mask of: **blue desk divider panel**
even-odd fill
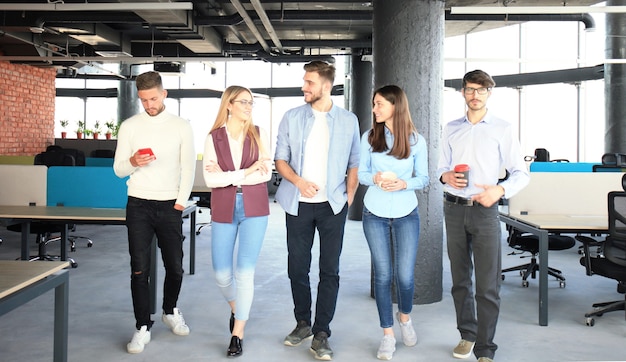
[[[593,172],[593,165],[597,165],[597,163],[568,162],[531,162],[530,165],[530,172]]]
[[[102,158],[86,157],[85,162],[85,166],[95,166],[108,167],[112,167],[114,159],[112,158]]]
[[[47,206],[60,206],[106,208],[125,208],[127,201],[127,189],[126,182],[128,177],[123,179],[119,178],[115,175],[112,167],[87,166],[83,167],[63,166],[48,167],[47,186]]]

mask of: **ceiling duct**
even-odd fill
[[[160,30],[193,52],[198,54],[221,53],[222,49],[222,41],[221,36],[212,29],[207,27],[199,27],[195,25],[191,11],[181,10],[149,10],[145,10],[135,11],[136,14],[145,20],[148,24],[154,24]],[[120,2],[134,2],[130,0]]]
[[[179,62],[155,62],[153,65],[153,70],[163,74],[164,75],[183,75],[185,72],[185,63]]]

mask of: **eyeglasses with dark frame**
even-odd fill
[[[253,107],[254,105],[254,101],[246,100],[234,100],[231,102],[237,102],[244,106],[248,106]]]
[[[473,95],[474,93],[475,92],[481,95],[487,94],[491,89],[491,88],[484,87],[478,88],[467,87],[462,89],[465,95]]]

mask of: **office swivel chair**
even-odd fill
[[[210,214],[211,203],[210,199],[211,195],[209,192],[208,195],[201,195],[198,200],[196,204],[198,208],[198,212],[201,213],[208,211]],[[206,226],[210,226],[211,225],[211,221],[209,218],[209,221],[205,222],[197,223],[196,235],[200,235],[202,229]]]
[[[35,165],[55,166],[76,166],[80,165],[84,166],[85,162],[84,152],[73,149],[65,149],[54,145],[48,147],[45,152],[35,155],[34,162]],[[52,242],[61,240],[60,236],[53,237],[52,234],[61,234],[62,226],[54,223],[38,222],[32,222],[30,228],[30,233],[37,234],[38,254],[29,258],[30,261],[39,260],[55,260],[60,257],[47,254],[47,246]],[[88,248],[93,245],[93,241],[87,237],[75,235],[68,235],[68,241],[70,245],[70,251],[76,251],[76,239],[86,239]],[[7,225],[7,229],[16,232],[21,232],[22,224]],[[72,258],[67,258],[73,268],[77,267],[76,261]],[[68,225],[69,231],[75,231],[75,225]]]
[[[114,158],[115,152],[114,150],[106,149],[96,149],[91,152],[91,157],[96,158]]]
[[[585,319],[586,325],[591,326],[595,325],[594,315],[599,317],[608,312],[621,310],[625,310],[626,300],[626,192],[610,192],[608,195],[608,207],[609,233],[603,243],[602,250],[602,254],[591,257],[590,252],[590,246],[595,246],[596,240],[586,236],[577,236],[576,239],[582,242],[584,247],[584,254],[580,262],[586,269],[586,274],[590,276],[595,274],[616,280],[617,282],[617,292],[625,295],[624,299],[610,302],[595,303],[593,306],[594,310],[585,314]],[[626,174],[622,180],[626,179]]]
[[[536,278],[536,274],[539,270],[539,266],[537,262],[537,256],[539,252],[539,240],[537,236],[530,234],[525,234],[507,224],[507,229],[509,233],[507,241],[509,246],[517,250],[507,255],[516,255],[522,253],[529,252],[531,259],[530,263],[508,268],[502,270],[502,280],[506,279],[504,273],[512,271],[519,271],[522,278],[522,287],[529,287],[528,277]],[[548,250],[565,250],[573,247],[576,243],[575,239],[569,236],[554,234],[549,234]],[[559,285],[562,289],[567,285],[561,271],[552,267],[548,267],[548,273],[559,281]],[[519,257],[521,258],[528,257],[528,255]]]
[[[52,145],[47,147],[46,151],[35,156],[34,164],[50,166],[85,166],[86,160],[84,152],[80,150],[69,148],[63,148],[56,145]],[[89,237],[72,234],[74,235],[68,235],[68,241],[70,245],[70,251],[74,252],[76,249],[76,243],[78,239],[86,240],[88,248],[93,246],[93,242]],[[74,232],[76,231],[76,225],[69,225],[69,231]],[[60,241],[60,236],[48,240],[48,242]]]

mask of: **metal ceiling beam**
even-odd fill
[[[454,6],[450,8],[451,14],[573,14],[596,13],[626,13],[626,6],[493,6],[489,7],[475,6],[470,6],[464,7]]]
[[[548,71],[496,76],[492,76],[495,82],[497,87],[501,87],[514,88],[522,86],[547,84],[558,83],[576,83],[584,81],[604,79],[604,65],[597,65],[590,67],[585,67],[552,71]],[[445,86],[460,90],[462,87],[462,79],[451,79],[444,82]]]
[[[239,0],[231,0],[231,3],[242,17],[244,21],[257,40],[261,45],[266,52],[270,53],[271,51],[269,45],[265,41],[263,37],[260,33],[253,21]]]
[[[280,53],[283,53],[283,47],[280,40],[277,35],[262,5],[259,0],[250,0],[254,8],[266,30],[268,34],[272,40],[274,44],[278,49]]]

